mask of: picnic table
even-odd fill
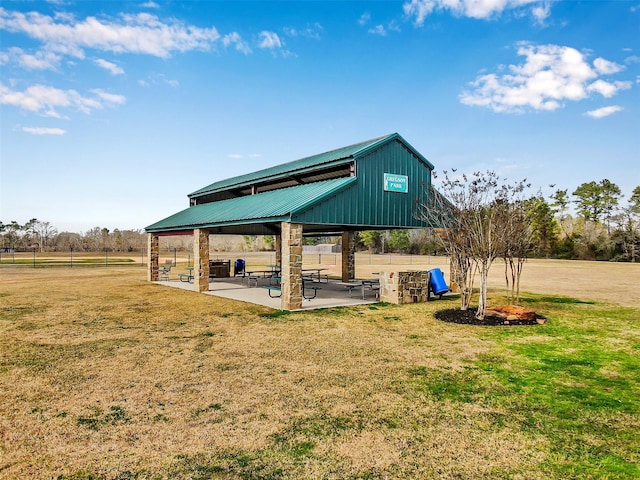
[[[303,276],[302,287],[302,296],[304,300],[311,300],[317,297],[317,291],[321,289],[320,287],[310,286],[312,287],[306,286],[307,280]],[[281,296],[281,284],[273,285],[265,285],[264,288],[268,290],[269,296],[272,298],[277,298]],[[313,293],[307,293],[310,289]],[[280,280],[279,276],[277,280]]]
[[[362,299],[365,300],[365,288],[369,288],[372,292],[380,289],[379,281],[376,278],[371,280],[354,280],[347,282],[336,282],[336,284],[345,287],[349,292],[349,296],[351,299],[353,290],[360,287]]]
[[[182,273],[178,274],[180,281],[187,282],[192,282],[194,277],[193,274],[194,267],[187,267],[186,269],[188,273]]]
[[[335,284],[340,285],[347,289],[349,293],[349,296],[351,299],[353,290],[359,287],[361,289],[362,297],[363,301],[365,297],[364,290],[364,283],[360,281],[356,281],[342,282],[342,281]]]
[[[307,275],[309,277],[314,281],[317,281],[317,283],[321,283],[324,276],[325,282],[323,283],[328,283],[328,274],[322,274],[321,272],[328,270],[327,268],[311,268],[309,269],[302,269],[303,276]],[[313,279],[315,274],[315,280]]]
[[[194,272],[195,267],[186,267],[187,273],[182,273],[178,274],[179,280],[183,282],[187,282],[192,283],[194,279],[194,275],[193,270]],[[213,272],[210,271],[209,276],[209,281],[213,281],[213,280],[217,275]]]
[[[244,279],[247,278],[247,285],[250,286],[252,281],[254,282],[257,288],[259,278],[266,278],[275,279],[279,280],[280,269],[258,270],[245,270],[245,274],[242,278],[242,283],[244,283]]]

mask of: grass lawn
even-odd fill
[[[75,269],[65,268],[30,269],[0,268],[0,478],[113,479],[370,479],[385,478],[640,479],[640,308],[557,296],[524,293],[522,304],[548,317],[547,324],[533,326],[483,327],[448,324],[433,319],[435,310],[457,306],[456,299],[401,306],[379,304],[291,314],[148,283],[142,268]],[[494,294],[489,303],[502,304],[505,300]]]

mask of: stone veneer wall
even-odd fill
[[[405,272],[380,272],[380,301],[397,304],[421,302],[429,301],[429,273],[425,271],[409,271]]]
[[[209,229],[194,229],[194,267],[196,267],[196,271],[194,273],[194,282],[195,290],[199,292],[208,291],[209,287]]]
[[[159,260],[160,254],[159,239],[158,235],[150,233],[148,235],[148,258],[147,281],[157,281],[159,277]]]
[[[280,235],[275,235],[275,265],[279,266],[280,268],[282,265],[282,244],[281,240],[282,236]]]
[[[342,233],[342,282],[348,282],[355,278],[355,240],[353,232],[347,231]]]
[[[299,224],[293,224],[282,221],[281,228],[282,256],[281,281],[281,308],[284,310],[298,310],[302,308],[302,262],[303,226]]]

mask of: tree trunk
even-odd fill
[[[490,265],[488,262],[482,262],[479,264],[480,286],[478,309],[476,313],[476,317],[482,320],[485,316],[487,304],[488,273]]]

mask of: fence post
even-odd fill
[[[108,250],[109,249],[105,248],[105,267],[108,267]]]
[[[73,247],[70,247],[70,267],[73,267]]]
[[[33,251],[33,267],[36,268],[36,249],[34,246]]]

